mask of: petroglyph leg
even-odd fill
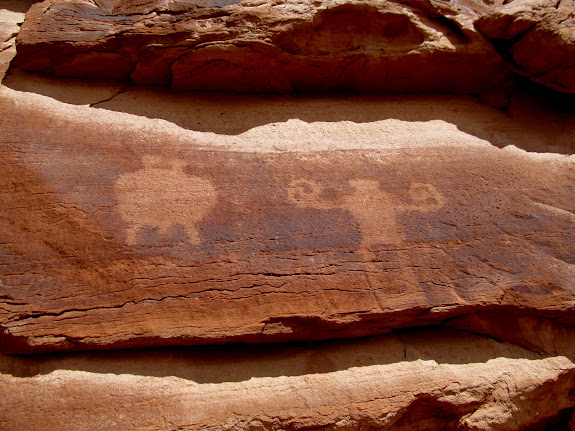
[[[397,221],[396,216],[398,209],[397,200],[395,196],[391,193],[381,190],[379,181],[374,180],[351,180],[350,183],[354,188],[355,192],[347,196],[345,200],[344,207],[350,211],[360,224],[363,239],[362,246],[368,249],[372,246],[379,243],[394,244],[402,243],[405,239],[403,229]]]
[[[199,244],[201,241],[198,231],[194,228],[189,226],[185,226],[185,231],[188,237],[188,242],[194,244]]]

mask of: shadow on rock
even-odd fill
[[[506,112],[481,104],[473,97],[438,94],[416,95],[396,95],[374,97],[342,94],[298,94],[287,96],[223,93],[184,92],[153,87],[128,86],[106,82],[87,82],[71,79],[60,79],[12,70],[2,84],[16,91],[40,94],[69,104],[82,105],[167,121],[189,130],[234,136],[255,132],[282,139],[287,122],[295,120],[317,127],[325,123],[329,133],[338,134],[338,127],[349,129],[350,123],[361,124],[371,123],[377,126],[380,122],[391,119],[410,122],[442,121],[456,126],[460,131],[484,140],[499,148],[514,146],[530,152],[571,154],[575,153],[575,143],[572,138],[575,133],[575,113],[572,95],[556,93],[541,86],[524,82],[515,92]]]
[[[29,9],[34,3],[38,3],[38,0],[3,0],[0,6],[0,8],[13,12],[20,13],[26,13]]]
[[[366,367],[401,362],[424,361],[453,364],[484,363],[494,358],[531,359],[540,359],[546,356],[512,344],[499,342],[489,338],[464,331],[441,327],[406,329],[393,334],[354,340],[343,340],[313,343],[215,346],[187,348],[171,348],[61,354],[37,356],[0,356],[0,373],[23,377],[48,374],[55,370],[76,370],[94,373],[127,374],[160,377],[173,376],[199,383],[214,383],[246,381],[252,378],[265,377],[294,376],[329,373],[357,367]]]

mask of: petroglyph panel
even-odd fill
[[[9,181],[4,187],[4,245],[0,245],[1,295],[11,298],[0,309],[0,351],[25,352],[236,342],[284,341],[374,334],[418,322],[432,323],[469,311],[469,304],[499,305],[505,293],[500,286],[517,286],[505,298],[524,307],[557,308],[557,304],[571,304],[569,281],[573,279],[574,240],[567,240],[572,224],[562,213],[549,211],[549,205],[573,212],[572,189],[556,187],[571,170],[541,168],[554,188],[541,188],[541,175],[527,177],[521,156],[505,151],[509,161],[500,161],[501,151],[453,149],[440,155],[433,149],[394,154],[347,151],[266,154],[195,149],[187,142],[177,144],[167,139],[108,136],[106,131],[81,130],[85,145],[78,149],[76,136],[54,133],[34,139],[10,137],[20,147],[0,160]],[[529,292],[541,291],[542,279],[549,288],[537,296]]]
[[[186,162],[177,160],[165,162],[160,158],[146,155],[142,160],[144,168],[135,172],[124,174],[119,177],[115,185],[115,194],[118,201],[118,210],[122,218],[128,225],[126,229],[126,241],[128,245],[138,245],[139,235],[145,228],[149,227],[157,229],[160,235],[167,235],[172,228],[177,225],[182,225],[188,237],[188,242],[199,245],[200,239],[196,225],[199,221],[203,220],[216,203],[216,190],[209,180],[195,176],[188,175],[183,172]]]
[[[395,193],[383,190],[379,181],[363,179],[350,179],[349,183],[353,189],[352,193],[345,194],[338,199],[330,200],[322,196],[322,187],[313,181],[299,180],[291,183],[288,187],[288,195],[290,200],[301,206],[322,209],[341,208],[350,212],[359,223],[363,238],[362,247],[368,249],[375,244],[399,244],[405,241],[404,227],[397,221],[397,215],[402,212],[415,211],[426,213],[436,211],[444,205],[445,201],[440,192],[432,184],[416,183],[411,183],[408,193],[411,201],[402,201]]]

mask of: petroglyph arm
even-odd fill
[[[403,206],[403,211],[417,211],[427,213],[436,211],[445,205],[445,199],[443,196],[433,185],[424,183],[412,183],[408,192],[413,203],[405,204]]]
[[[321,209],[333,209],[336,205],[332,202],[321,197],[322,189],[320,185],[312,181],[304,180],[298,180],[289,184],[287,190],[289,200],[301,206],[311,207]]]

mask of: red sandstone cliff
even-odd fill
[[[476,2],[132,2],[50,1],[33,5],[23,22],[26,3],[12,0],[0,12],[0,58],[7,73],[0,88],[0,200],[0,430],[226,429],[529,430],[574,428],[575,216],[574,119],[572,103],[573,2],[513,2],[505,5]],[[297,94],[186,93],[181,89]],[[300,94],[301,90],[347,90],[354,94]],[[521,75],[550,88],[525,84]],[[507,109],[497,110],[469,95]],[[168,90],[133,84],[165,85]]]

